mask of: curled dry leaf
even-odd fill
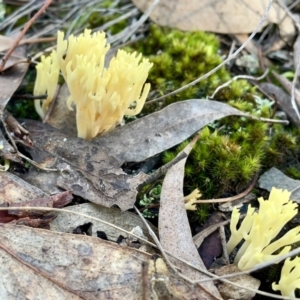
[[[8,130],[14,138],[16,143],[17,143],[24,144],[22,145],[29,147],[33,147],[32,142],[29,137],[29,132],[12,116],[5,108],[4,113],[4,121],[6,124]]]
[[[15,206],[24,207],[56,207],[68,204],[73,198],[70,192],[65,192],[51,196],[48,195],[41,190],[21,179],[15,175],[8,172],[2,172],[0,175],[0,207],[11,207]],[[17,224],[25,224],[29,226],[37,226],[47,224],[53,219],[53,214],[46,216],[49,212],[26,210],[10,210],[8,211],[0,211],[0,223],[6,223],[16,219]]]
[[[18,155],[14,149],[11,145],[6,139],[3,134],[1,130],[0,131],[0,145],[1,147],[0,156],[6,159],[17,162],[21,164],[22,164],[22,160],[21,159]]]
[[[206,270],[193,241],[186,211],[184,205],[183,187],[184,169],[185,163],[187,158],[185,158],[171,168],[167,173],[163,182],[160,201],[159,222],[159,230],[160,240],[163,247],[174,255],[183,259],[198,268]],[[220,298],[220,294],[212,282],[207,282],[201,285],[205,288],[204,289],[195,294],[193,298],[202,299],[215,299],[214,295]],[[174,259],[170,260],[182,271],[180,272],[193,280],[198,280],[207,278],[207,276],[190,268]],[[194,139],[183,151],[189,154],[197,139]],[[209,293],[206,292],[208,289]]]

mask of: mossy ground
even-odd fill
[[[299,131],[295,131],[291,126],[275,125],[238,117],[228,117],[210,124],[202,130],[199,140],[192,151],[186,164],[185,173],[185,189],[187,194],[196,188],[200,189],[204,198],[214,198],[237,194],[246,188],[256,173],[271,166],[278,165],[289,167],[289,158],[296,158],[300,150],[297,144],[299,137]],[[154,64],[147,81],[151,83],[152,97],[164,95],[190,82],[211,70],[223,61],[218,40],[214,35],[201,32],[183,32],[152,25],[149,34],[146,39],[132,46],[129,50],[142,52]],[[215,95],[215,100],[225,102],[232,106],[256,116],[268,118],[273,115],[273,107],[271,102],[265,99],[245,80],[232,81],[229,86],[222,89]],[[218,86],[229,80],[233,76],[224,68],[222,68],[206,80],[188,89],[168,98],[162,103],[145,107],[143,113],[150,113],[174,102],[189,99],[203,99],[212,94]],[[186,141],[179,146],[163,153],[163,163],[170,162],[189,141]],[[289,173],[300,177],[300,168],[294,167],[289,168]],[[198,210],[198,214],[202,221],[202,215],[206,214]]]

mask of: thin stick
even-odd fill
[[[25,35],[28,30],[31,26],[39,17],[41,15],[45,12],[46,8],[51,4],[52,0],[45,0],[45,2],[44,4],[39,10],[25,25],[22,31],[11,47],[5,55],[0,66],[0,72],[3,71],[6,63],[9,58],[14,50],[15,50],[19,43]]]
[[[225,231],[224,226],[220,226],[219,229],[219,233],[222,247],[223,251],[223,256],[225,260],[226,264],[230,264],[228,263],[230,262],[228,253],[227,249],[227,245]]]
[[[243,192],[235,196],[230,197],[226,198],[213,199],[205,200],[197,200],[193,202],[193,204],[212,203],[226,203],[241,199],[247,195],[248,195],[255,185],[258,178],[258,173],[256,173],[251,183],[247,189]]]
[[[257,81],[261,80],[268,75],[269,69],[266,69],[264,73],[260,76],[259,77],[255,77],[247,75],[238,75],[234,77],[230,80],[223,84],[217,87],[213,94],[207,98],[212,99],[213,99],[218,91],[229,85],[234,81],[238,80],[239,79],[253,80]]]

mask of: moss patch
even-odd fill
[[[187,162],[185,170],[185,189],[187,194],[198,187],[203,194],[204,198],[220,197],[238,193],[248,186],[255,173],[264,168],[269,167],[279,162],[288,152],[296,150],[295,145],[297,138],[286,131],[284,126],[278,125],[272,126],[268,124],[239,117],[228,117],[213,123],[204,129]],[[150,72],[148,79],[152,86],[152,97],[164,95],[192,81],[211,70],[221,63],[223,59],[220,54],[220,46],[216,37],[211,34],[200,32],[183,32],[151,25],[149,35],[146,39],[133,45],[129,50],[142,52],[154,65]],[[245,112],[262,117],[271,117],[273,110],[271,102],[262,98],[248,82],[243,80],[233,81],[229,86],[222,89],[216,94],[215,99],[224,102]],[[213,93],[217,87],[232,78],[226,68],[222,68],[207,79],[188,89],[168,98],[161,105],[146,106],[143,113],[150,113],[174,102],[189,99],[198,99],[205,98]],[[174,149],[167,151],[163,154],[163,162],[166,163],[173,159],[176,155],[189,142],[187,141]]]

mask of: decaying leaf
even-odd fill
[[[32,134],[32,138],[35,146],[28,150],[35,161],[39,163],[40,165],[58,169],[56,176],[56,184],[66,190],[70,190],[74,194],[82,197],[94,203],[100,204],[109,207],[115,204],[119,206],[122,210],[126,210],[132,207],[135,201],[137,192],[137,188],[145,179],[147,175],[143,173],[131,176],[124,173],[115,159],[106,153],[102,147],[94,145],[88,141],[75,137],[71,137],[62,133],[46,124],[34,121],[28,121],[26,124]],[[47,180],[48,173],[40,171],[40,176],[45,176],[45,180]]]
[[[123,210],[131,208],[135,200],[137,186],[146,179],[147,175],[140,173],[134,176],[126,175],[119,166],[126,161],[140,161],[159,153],[181,142],[189,137],[203,126],[217,119],[231,115],[247,116],[248,115],[228,105],[216,101],[200,100],[188,100],[173,104],[158,112],[145,117],[121,127],[108,134],[98,138],[94,141],[90,142],[63,133],[45,124],[28,120],[25,124],[31,135],[35,147],[28,150],[35,161],[44,166],[58,169],[57,180],[57,185],[93,202],[109,207],[116,204]]]
[[[204,126],[213,121],[231,115],[236,115],[245,116],[246,114],[226,104],[217,101],[199,100],[195,99],[182,101],[172,104],[158,112],[149,115],[139,119],[124,126],[119,127],[105,135],[99,137],[91,141],[92,144],[103,149],[118,161],[120,166],[125,162],[139,162],[144,160],[176,145],[182,142]],[[56,105],[49,119],[50,124],[70,136],[76,136],[76,124],[74,111],[68,111],[65,103],[62,103],[61,98],[67,99],[68,92],[65,87],[61,88],[57,106]],[[31,122],[26,122],[28,130],[32,133],[33,138],[38,134]]]
[[[132,248],[119,246],[118,244],[87,236],[53,232],[47,230],[11,225],[0,225],[0,293],[3,299],[14,300],[17,290],[19,298],[56,300],[83,299],[93,300],[110,299],[114,300],[125,299],[129,300],[152,299],[163,299],[156,297],[167,292],[169,296],[174,296],[178,298],[162,298],[165,299],[192,299],[193,290],[200,290],[197,286],[193,288],[181,280],[175,277],[162,260],[156,257],[150,259],[150,255]]]
[[[272,71],[272,74],[275,78],[289,94],[292,95],[293,87],[292,89],[293,83],[288,80],[288,79],[283,76],[279,74],[274,71]],[[295,100],[297,104],[298,108],[300,105],[300,91],[297,89],[295,89]]]
[[[219,232],[216,230],[207,236],[201,244],[199,248],[198,247],[198,252],[203,262],[207,269],[209,269],[212,263],[215,261],[216,257],[220,257],[222,254],[222,247]],[[222,220],[223,222],[223,216],[218,212],[214,212],[208,219],[204,226],[201,226],[201,231],[207,228],[216,224],[219,224]],[[195,241],[195,239],[193,236],[193,241]]]
[[[206,270],[193,241],[186,211],[184,205],[183,187],[184,169],[185,163],[187,158],[185,158],[171,168],[167,173],[163,181],[160,204],[159,221],[159,234],[161,243],[163,247],[174,255],[189,262],[195,267]],[[207,282],[203,284],[204,289],[195,294],[193,298],[200,299],[214,299],[221,296],[212,282]],[[189,279],[198,280],[206,278],[208,277],[173,259],[171,261],[178,267],[180,268],[182,274],[185,274]],[[183,151],[189,154],[196,141],[195,138]],[[210,294],[205,291],[209,290]]]
[[[77,136],[76,117],[76,110],[70,110],[67,106],[66,100],[70,95],[67,84],[64,84],[59,90],[57,97],[46,122],[48,124],[52,126],[57,129],[61,130],[66,133],[73,136]]]
[[[217,0],[213,1],[207,0],[201,1],[193,0],[189,1],[181,0],[161,0],[150,16],[152,20],[162,26],[174,27],[187,31],[199,30],[230,34],[234,34],[251,33],[257,26],[267,7],[269,0]],[[277,3],[273,3],[266,20],[264,26],[270,23],[280,24],[281,36],[286,40],[290,40],[295,34],[295,28],[292,20],[288,17],[286,13]],[[145,11],[152,2],[146,0],[131,0],[140,10]]]
[[[243,274],[241,275],[230,278],[231,282],[239,284],[241,286],[249,288],[247,289],[243,289],[240,287],[234,286],[230,284],[223,282],[218,282],[218,288],[222,296],[226,299],[230,299],[247,300],[255,298],[256,293],[255,291],[260,287],[261,282],[257,279],[248,274]],[[215,270],[215,272],[218,276],[222,276],[226,275],[240,272],[236,265],[232,264],[231,265],[227,265]]]
[[[13,38],[1,35],[0,36],[0,52],[8,50],[13,44],[14,43],[14,39]]]
[[[9,172],[0,172],[0,205],[5,203],[9,205],[13,204],[18,205],[33,199],[40,198],[44,198],[49,196],[41,190],[29,184],[15,175]]]
[[[8,142],[4,136],[1,130],[0,131],[0,144],[1,146],[0,156],[6,159],[14,161],[20,163],[22,163],[22,161],[14,149]]]
[[[28,147],[32,147],[32,142],[29,137],[29,132],[12,116],[5,108],[4,110],[4,122],[6,123],[7,129],[14,138],[16,143],[21,144]]]

